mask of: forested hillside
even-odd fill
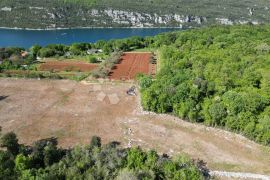
[[[2,136],[0,140],[0,146],[6,150],[0,150],[0,179],[6,180],[21,179],[25,180],[36,179],[54,180],[67,179],[117,179],[119,180],[134,179],[209,179],[208,170],[203,161],[193,161],[185,156],[179,156],[172,159],[165,154],[161,156],[154,151],[145,152],[139,148],[120,148],[118,142],[112,142],[103,146],[99,137],[94,136],[88,146],[82,147],[78,146],[72,149],[63,149],[57,147],[57,139],[53,138],[40,140],[36,142],[31,146],[27,146],[18,143],[18,139],[14,133],[10,132]]]
[[[170,27],[194,27],[211,24],[222,24],[269,23],[270,19],[270,6],[268,1],[253,0],[242,0],[238,1],[230,0],[223,1],[199,0],[170,0],[166,1],[156,0],[138,0],[134,1],[130,0],[0,0],[0,27],[38,28],[59,28],[82,27]]]
[[[142,78],[141,82],[142,90],[142,103],[145,109],[161,113],[172,113],[182,118],[192,122],[201,122],[208,125],[222,127],[243,134],[251,139],[266,145],[270,145],[270,36],[270,26],[226,26],[224,27],[214,27],[175,33],[166,34],[155,37],[154,44],[155,47],[160,47],[160,71],[157,76],[155,82],[148,77]]]

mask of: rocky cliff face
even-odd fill
[[[85,9],[81,8],[75,9],[72,7],[55,7],[51,8],[45,7],[29,6],[25,9],[14,6],[14,7],[6,7],[0,7],[0,26],[10,27],[31,28],[41,28],[45,29],[47,28],[80,27],[177,27],[181,28],[186,27],[194,27],[206,24],[213,24],[213,23],[230,25],[235,24],[244,24],[252,21],[246,19],[232,20],[225,17],[206,17],[202,16],[186,15],[179,13],[164,14],[160,13],[145,13],[133,11],[108,8],[100,9],[95,8],[89,9]],[[251,8],[249,11],[250,16],[254,15]],[[257,21],[253,21],[254,24],[260,23]]]
[[[107,17],[107,19],[111,19],[111,21],[115,24],[122,25],[126,25],[132,27],[147,27],[164,26],[168,26],[166,25],[177,27],[182,27],[183,24],[193,22],[197,24],[202,24],[202,23],[207,21],[206,17],[192,16],[183,15],[175,14],[167,14],[161,15],[154,13],[156,14],[152,14],[142,13],[119,10],[109,9],[111,8],[103,10],[92,9],[90,13],[91,15],[94,19],[100,17]],[[106,24],[106,22],[103,23]]]

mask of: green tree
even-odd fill
[[[131,148],[128,152],[127,163],[127,167],[130,169],[143,169],[144,165],[145,166],[146,154],[139,148]]]
[[[244,111],[245,111],[245,101],[241,95],[241,94],[234,91],[227,91],[222,97],[222,102],[225,106],[228,111],[228,114],[231,115],[236,115],[241,112]]]
[[[157,163],[159,158],[157,152],[153,150],[151,150],[147,152],[147,158],[146,156],[145,166],[146,166],[150,169],[151,169],[155,170],[157,166]]]
[[[209,112],[210,117],[213,119],[213,124],[211,125],[224,125],[225,123],[221,121],[226,118],[227,112],[225,108],[222,103],[214,103],[210,105],[208,110]]]
[[[74,55],[81,55],[83,53],[83,49],[81,47],[79,43],[75,43],[73,44],[69,47],[69,51]]]
[[[92,63],[97,63],[98,61],[96,57],[92,56],[88,57],[89,62]]]
[[[29,169],[31,166],[31,161],[29,157],[22,155],[24,154],[19,154],[16,156],[15,163],[15,167],[16,171],[20,174],[22,174],[23,171]]]
[[[49,166],[56,162],[57,162],[61,159],[61,155],[56,146],[51,143],[49,143],[44,149],[44,162],[45,166]]]
[[[42,58],[51,57],[55,55],[56,54],[54,50],[49,48],[43,48],[39,50],[38,55]]]
[[[147,76],[143,75],[139,77],[139,80],[140,86],[142,89],[143,90],[150,87],[152,83],[152,77],[151,76]]]
[[[90,145],[92,147],[101,147],[101,138],[97,136],[93,136],[91,140]]]
[[[40,49],[41,49],[43,48],[39,45],[33,45],[30,49],[30,51],[34,57],[37,57],[38,54]]]
[[[15,164],[14,161],[13,157],[14,157],[10,152],[6,151],[1,151],[0,149],[0,179],[7,180],[16,179],[16,175],[14,171]]]
[[[8,151],[14,155],[17,155],[19,152],[19,146],[21,145],[19,145],[17,137],[15,133],[11,132],[5,134],[1,137],[0,142],[0,147],[5,147]]]
[[[113,49],[111,45],[107,43],[103,46],[103,48],[102,49],[105,54],[107,55],[113,52]]]

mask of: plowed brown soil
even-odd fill
[[[141,73],[147,75],[152,72],[150,68],[150,59],[152,55],[152,54],[148,52],[144,53],[138,52],[140,53],[134,52],[136,53],[124,53],[118,65],[117,63],[110,74],[110,79],[121,80],[130,80],[135,78],[137,74]]]
[[[49,61],[42,64],[41,63],[40,70],[45,71],[52,71],[50,70],[57,71],[76,71],[87,72],[91,71],[97,67],[97,64],[94,64],[82,62],[78,62],[62,61]]]

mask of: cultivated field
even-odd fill
[[[148,52],[144,53],[145,52],[134,52],[130,53],[124,53],[119,63],[115,65],[115,66],[110,74],[110,79],[121,80],[128,80],[133,79],[137,76],[136,75],[140,73],[145,74],[147,75],[152,73],[151,65],[150,63],[150,59],[152,56],[152,54]]]
[[[62,61],[48,61],[40,65],[40,70],[45,71],[52,71],[56,72],[63,71],[74,71],[89,72],[96,68],[98,66],[97,64],[93,64],[84,62],[80,62]]]
[[[220,130],[186,122],[172,116],[166,115],[159,115],[142,111],[139,104],[139,96],[127,96],[126,91],[132,84],[125,83],[103,82],[96,83],[78,82],[67,80],[52,80],[8,79],[0,78],[0,124],[3,128],[3,132],[15,131],[20,138],[20,142],[29,143],[42,138],[57,137],[61,146],[68,147],[78,144],[88,144],[91,136],[96,135],[100,136],[105,143],[114,140],[121,142],[122,146],[135,146],[139,145],[148,149],[153,148],[170,155],[184,152],[190,155],[194,158],[201,158],[208,162],[208,166],[213,170],[237,171],[257,173],[270,175],[270,148],[264,147],[248,140],[242,136]]]

